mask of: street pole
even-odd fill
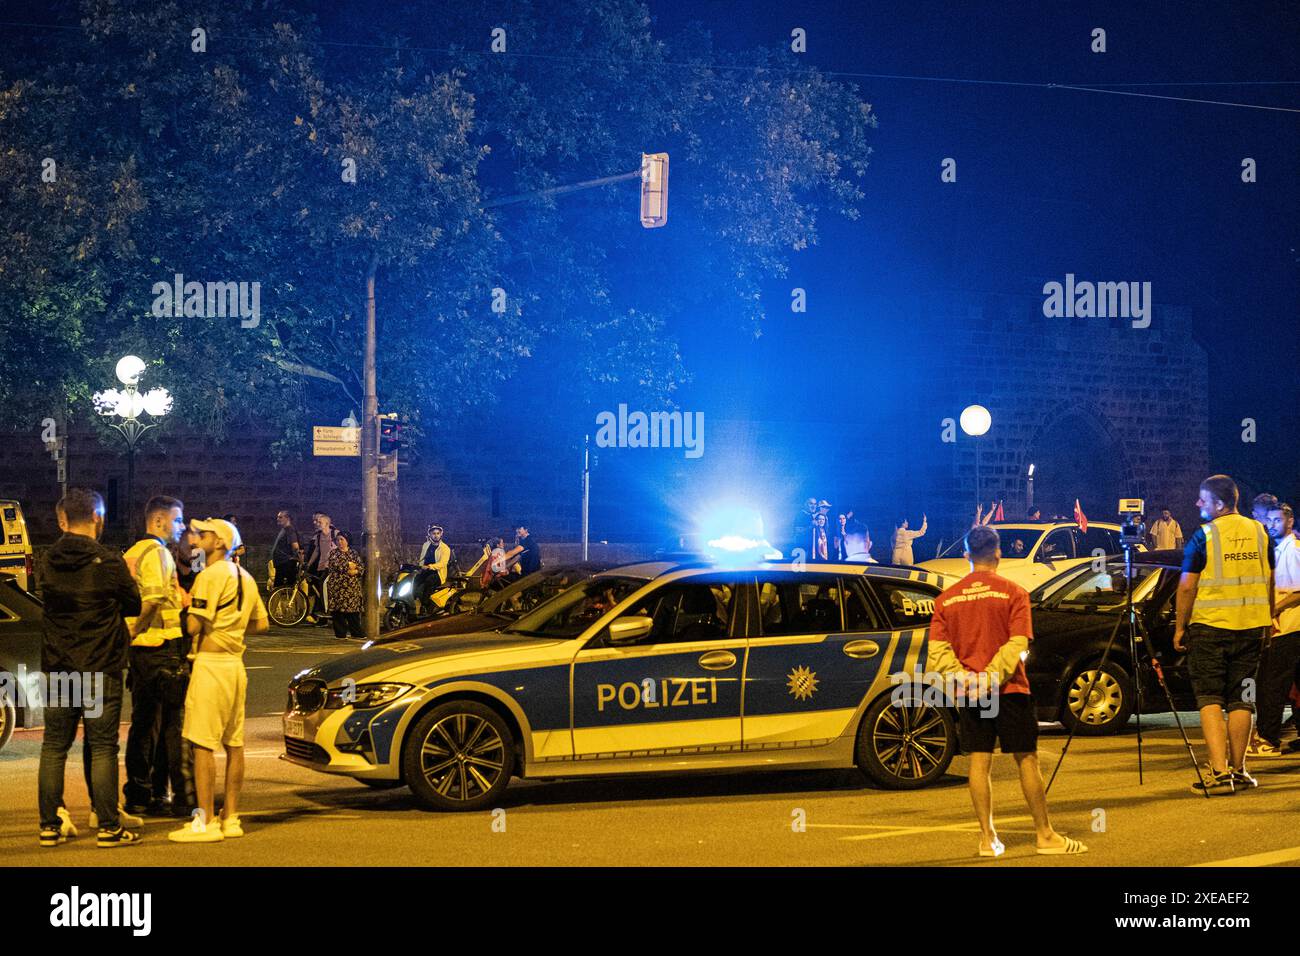
[[[366,543],[365,590],[365,630],[368,640],[375,640],[379,635],[379,564],[380,560],[378,506],[378,424],[376,378],[376,326],[374,289],[378,258],[376,253],[371,259],[367,275],[366,334],[364,360],[364,401],[361,438],[362,442],[361,455],[363,487],[363,523]]]
[[[974,438],[975,450],[975,472],[977,499],[977,507],[982,507],[981,481],[980,478],[980,440],[978,436]]]
[[[135,454],[134,450],[135,446],[134,440],[127,438],[128,454],[127,496],[126,519],[127,537],[129,541],[134,532],[133,516],[134,508],[134,477],[135,469],[134,460]]]
[[[590,468],[590,453],[589,449],[590,435],[584,435],[583,464],[582,526],[582,559],[585,563],[588,559],[589,525]]]

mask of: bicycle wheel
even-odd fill
[[[293,586],[279,588],[273,592],[267,603],[267,612],[272,621],[279,626],[288,627],[298,625],[307,615],[307,600],[299,588]]]

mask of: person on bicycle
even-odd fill
[[[431,524],[427,530],[427,539],[423,546],[417,562],[422,569],[417,573],[413,591],[421,605],[421,614],[432,594],[447,583],[449,577],[452,552],[450,548],[443,540],[443,527],[437,524]]]
[[[299,535],[294,527],[291,513],[285,510],[277,513],[276,520],[279,530],[272,548],[271,560],[273,571],[273,578],[277,587],[290,586],[297,580],[299,563],[303,556]]]

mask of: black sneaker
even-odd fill
[[[122,808],[128,813],[134,816],[146,816],[149,812],[149,808],[148,804],[131,802],[127,802]]]
[[[172,800],[163,798],[153,798],[146,807],[145,815],[153,817],[172,817]]]
[[[1202,779],[1192,785],[1193,791],[1198,793],[1207,792],[1211,796],[1227,796],[1236,794],[1234,773],[1226,770],[1220,774],[1208,769],[1202,769]]]
[[[53,847],[65,842],[67,838],[64,834],[61,827],[41,827],[39,835],[39,845],[42,847]]]
[[[1248,790],[1258,787],[1258,781],[1244,769],[1231,771],[1232,778],[1236,789],[1241,790]]]
[[[101,848],[113,848],[123,846],[137,845],[143,837],[137,832],[129,831],[121,827],[114,830],[102,829],[98,830],[97,846]]]

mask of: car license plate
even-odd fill
[[[287,716],[285,720],[285,736],[301,739],[305,739],[306,737],[304,722],[304,718],[300,716]]]

